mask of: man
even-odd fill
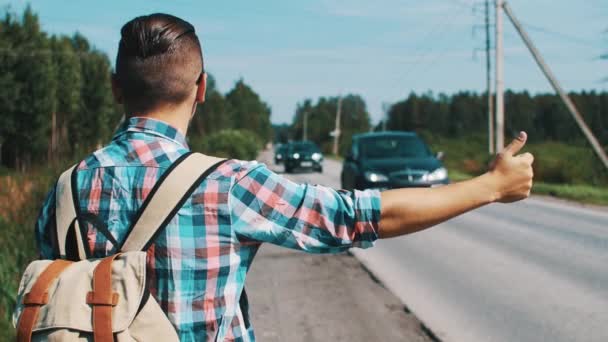
[[[148,271],[151,278],[150,290],[168,316],[182,340],[255,340],[249,320],[247,299],[243,289],[246,273],[261,243],[266,242],[314,253],[336,253],[352,247],[371,247],[375,239],[398,236],[421,230],[491,202],[511,202],[526,198],[531,190],[533,157],[529,154],[514,156],[525,144],[527,136],[523,133],[496,158],[488,173],[471,180],[434,189],[407,189],[384,191],[336,191],[325,187],[296,184],[273,173],[262,164],[232,160],[224,162],[206,178],[163,231],[157,237],[148,251]],[[115,253],[127,234],[129,225],[152,188],[175,160],[188,151],[185,135],[196,106],[204,101],[206,81],[200,44],[191,24],[163,13],[134,18],[122,28],[113,83],[114,96],[125,108],[127,120],[107,146],[95,152],[78,164],[76,176],[80,221],[85,233],[89,257],[99,258]],[[37,240],[43,258],[58,258],[54,229],[55,195],[52,189],[37,223]]]

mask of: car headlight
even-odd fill
[[[281,159],[282,157],[282,155],[281,154],[277,154],[277,159]]]
[[[314,161],[320,161],[322,158],[322,154],[318,153],[313,153],[311,157]]]
[[[440,167],[426,176],[427,181],[436,181],[445,180],[447,177],[447,171],[444,167]]]
[[[300,154],[298,153],[294,153],[293,156],[294,159],[299,159],[300,158]]]
[[[364,175],[367,180],[374,183],[381,182],[386,182],[388,181],[388,177],[385,175],[381,173],[373,172],[369,171],[364,173]]]

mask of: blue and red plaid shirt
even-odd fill
[[[261,243],[265,242],[315,253],[331,253],[344,251],[354,246],[369,247],[377,237],[377,229],[380,216],[380,197],[377,191],[336,191],[326,187],[296,184],[274,173],[261,163],[230,160],[220,165],[200,186],[172,219],[169,225],[158,236],[148,251],[148,271],[151,293],[168,316],[182,340],[218,340],[255,341],[253,330],[249,322],[247,301],[244,289],[246,274]],[[161,121],[137,117],[129,119],[118,131],[110,144],[87,157],[77,167],[77,184],[80,215],[88,232],[86,239],[92,257],[101,258],[115,253],[118,249],[97,227],[103,224],[117,242],[123,243],[132,220],[156,182],[173,162],[189,150],[184,136],[174,128]],[[36,234],[41,256],[48,259],[57,258],[54,234],[55,193],[52,189],[37,221]]]

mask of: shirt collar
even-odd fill
[[[174,127],[165,122],[160,120],[142,117],[131,117],[122,123],[114,135],[113,140],[119,139],[122,136],[128,132],[139,132],[153,135],[171,140],[179,144],[188,149],[189,149],[185,136]]]

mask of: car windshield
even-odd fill
[[[318,152],[319,148],[313,143],[307,142],[300,142],[298,143],[291,143],[289,147],[291,151],[298,152]]]
[[[384,137],[378,137],[364,138],[360,140],[360,149],[362,158],[374,159],[397,158],[418,158],[427,157],[430,155],[430,151],[425,143],[419,138],[415,136],[388,136]]]

